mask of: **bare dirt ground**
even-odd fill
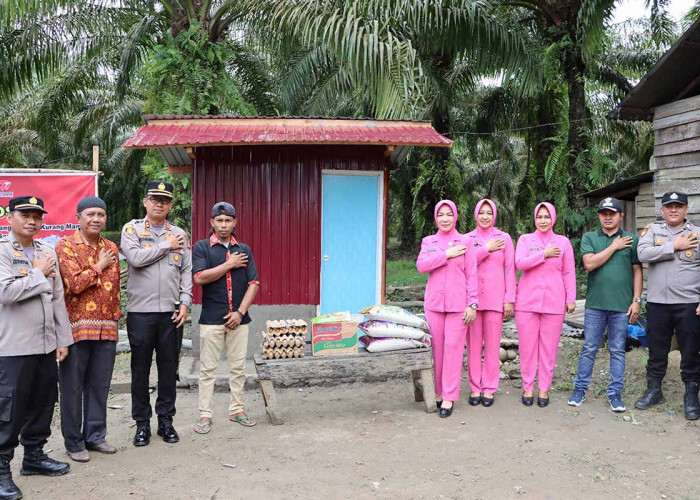
[[[602,355],[596,367],[596,378],[584,406],[579,410],[565,405],[580,344],[567,342],[560,351],[556,382],[548,409],[521,406],[519,380],[504,380],[493,408],[469,407],[465,380],[461,398],[451,418],[445,419],[424,412],[421,404],[414,402],[410,378],[379,383],[278,390],[279,403],[284,409],[285,425],[272,427],[265,416],[262,399],[257,391],[246,392],[249,413],[258,419],[258,426],[248,429],[226,420],[228,397],[224,392],[215,394],[216,414],[211,434],[202,437],[191,430],[197,418],[197,391],[179,391],[175,423],[182,441],[169,446],[155,435],[149,447],[135,449],[131,444],[133,433],[128,394],[115,394],[108,404],[124,408],[109,410],[109,439],[120,451],[112,456],[93,454],[89,464],[72,463],[71,474],[57,478],[18,476],[20,449],[13,463],[14,475],[26,498],[117,498],[233,499],[240,498],[446,498],[471,499],[533,498],[537,499],[658,498],[681,499],[700,498],[700,424],[684,421],[677,355],[672,357],[664,387],[668,404],[647,412],[631,410],[621,415],[611,413],[605,399],[607,356]],[[643,388],[643,350],[628,354],[628,378],[625,398],[629,408]],[[58,425],[47,447],[55,458],[66,459]]]

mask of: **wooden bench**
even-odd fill
[[[263,360],[261,354],[256,354],[254,358],[255,366],[267,413],[273,425],[280,425],[284,422],[277,405],[275,390],[275,382],[281,384],[285,381],[300,380],[319,382],[346,382],[384,380],[390,376],[410,373],[414,388],[415,401],[424,403],[426,412],[436,412],[434,386],[432,353],[430,348],[425,348],[379,353],[370,353],[361,348],[358,355],[326,356],[312,357],[308,343],[303,358]]]

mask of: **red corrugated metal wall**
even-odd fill
[[[238,220],[236,230],[237,239],[251,246],[260,276],[261,288],[255,301],[258,305],[285,304],[320,304],[321,209],[321,178],[323,170],[387,170],[390,166],[383,147],[363,146],[228,146],[197,148],[193,180],[192,232],[194,241],[208,237],[211,205],[219,201],[229,201],[235,206]],[[195,286],[195,302],[200,303],[200,288]]]

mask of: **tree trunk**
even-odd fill
[[[571,50],[564,64],[564,71],[568,86],[569,108],[568,112],[569,118],[569,130],[568,145],[569,149],[568,164],[570,178],[568,188],[569,199],[573,207],[578,208],[583,207],[583,199],[582,194],[587,191],[588,185],[587,181],[591,166],[589,143],[588,145],[590,112],[587,106],[585,90],[585,63],[577,51]]]

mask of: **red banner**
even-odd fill
[[[61,238],[74,232],[78,227],[76,217],[76,208],[79,200],[87,196],[95,196],[97,191],[97,174],[90,172],[44,173],[14,172],[10,173],[7,170],[0,172],[0,233],[5,236],[11,229],[6,218],[9,208],[9,202],[12,197],[32,195],[42,199],[48,213],[44,216],[42,229],[37,236],[52,247]]]

